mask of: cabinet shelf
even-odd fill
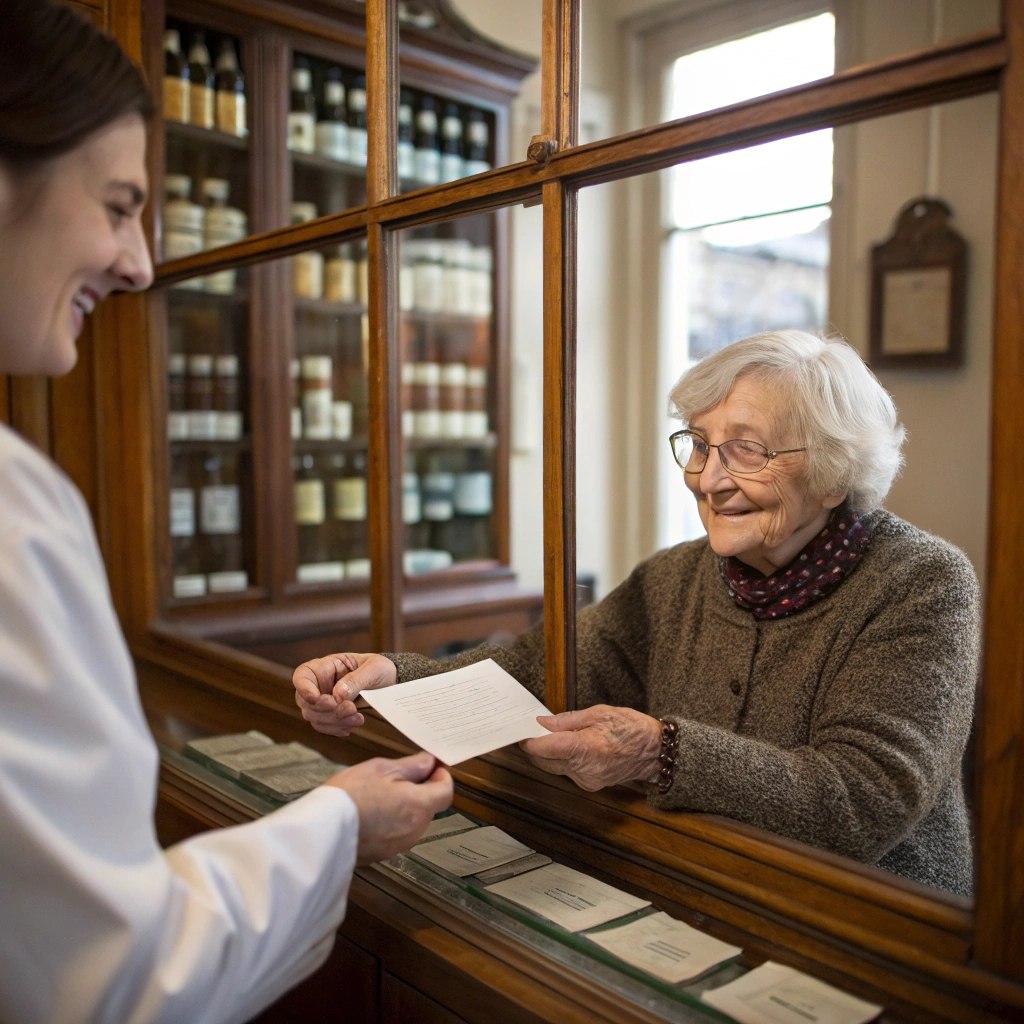
[[[238,136],[213,128],[209,128],[165,119],[164,123],[166,133],[169,139],[175,139],[203,149],[213,146],[218,146],[240,151],[247,151],[249,147],[248,136]]]

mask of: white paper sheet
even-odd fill
[[[564,865],[553,863],[522,875],[488,886],[487,890],[503,897],[574,932],[593,927],[626,915],[649,905],[649,901],[632,896]]]
[[[485,826],[454,835],[418,844],[412,850],[413,855],[462,878],[485,869],[505,864],[532,853],[531,849],[495,826]]]
[[[410,740],[445,764],[451,766],[526,738],[547,735],[548,731],[537,723],[536,716],[551,713],[542,703],[490,658],[467,667],[382,689],[364,691],[361,696]]]
[[[691,927],[663,912],[657,912],[621,926],[587,935],[589,939],[628,963],[670,984],[676,984],[695,978],[714,966],[739,955],[742,951],[740,947],[730,945]]]
[[[769,961],[730,983],[704,992],[701,999],[731,1016],[741,1024],[863,1024],[877,1016],[883,1008],[856,998],[797,970]]]

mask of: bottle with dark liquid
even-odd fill
[[[311,153],[315,151],[316,104],[312,88],[312,79],[310,67],[303,58],[296,57],[293,67],[291,81],[290,107],[287,118],[288,148],[298,152]]]
[[[204,32],[197,30],[193,36],[188,56],[189,92],[189,115],[191,123],[206,128],[213,128],[215,124],[215,85],[214,74]]]
[[[365,75],[359,74],[354,78],[348,91],[347,103],[348,109],[348,160],[358,166],[365,166],[367,162],[367,124],[366,101],[366,82]]]
[[[205,457],[200,495],[200,526],[205,542],[205,558],[208,590],[211,594],[241,591],[248,587],[248,577],[244,567],[241,516],[241,505],[237,457],[210,453]]]
[[[346,578],[367,578],[370,573],[367,508],[367,460],[365,451],[356,451],[349,454],[333,483],[332,507],[336,522],[339,553],[344,561]]]
[[[201,562],[200,548],[197,542],[196,492],[191,475],[191,464],[186,455],[172,457],[170,484],[170,531],[172,558],[172,593],[174,598],[189,598],[203,596],[207,591],[207,578]]]
[[[419,108],[416,114],[414,142],[415,176],[420,184],[436,184],[440,181],[441,165],[441,155],[439,145],[439,129],[436,102],[432,96],[425,95],[420,98]]]
[[[490,137],[489,128],[482,111],[472,108],[467,112],[464,128],[465,150],[465,176],[471,176],[491,169],[490,146]]]
[[[176,29],[169,28],[164,31],[164,44],[165,66],[163,84],[163,115],[168,120],[184,123],[189,123],[189,76],[188,65],[181,52],[180,32]]]
[[[447,182],[457,180],[465,175],[465,165],[463,157],[463,123],[461,119],[458,106],[454,103],[448,102],[445,107],[441,125],[441,133],[440,182]]]
[[[349,155],[347,113],[345,91],[340,68],[333,67],[328,70],[324,84],[319,116],[315,129],[315,147],[318,154],[339,161],[346,161]]]
[[[295,479],[294,484],[298,555],[297,579],[301,582],[324,582],[335,581],[342,578],[343,572],[340,561],[332,558],[329,550],[326,509],[326,483],[313,454],[307,453],[296,457],[294,461]]]
[[[398,115],[397,168],[399,178],[402,182],[415,178],[414,121],[413,98],[410,92],[403,89],[400,93]]]
[[[215,105],[216,127],[220,130],[236,136],[245,136],[247,131],[245,84],[243,75],[240,69],[233,42],[229,39],[224,39],[220,45],[215,71],[216,100]]]

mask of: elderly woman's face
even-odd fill
[[[0,373],[57,375],[72,369],[77,358],[76,342],[87,316],[111,291],[142,289],[152,281],[152,266],[140,220],[147,189],[144,122],[134,113],[112,122],[38,172],[20,176],[0,165]]]
[[[842,502],[843,495],[816,498],[808,493],[805,476],[806,453],[781,454],[755,475],[730,475],[723,467],[717,449],[712,448],[702,472],[685,474],[685,482],[693,493],[713,551],[720,556],[732,556],[767,575],[788,564],[824,526],[832,509]],[[777,435],[772,424],[782,417],[772,417],[771,391],[761,383],[740,378],[722,403],[694,417],[689,427],[713,446],[734,439],[755,440],[770,450],[801,447],[807,442],[804,438]]]

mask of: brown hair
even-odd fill
[[[136,113],[147,119],[155,107],[142,74],[113,38],[64,5],[50,0],[1,0],[0,5],[0,33],[4,51],[0,66],[0,158],[15,166],[30,166],[69,152],[97,130],[127,114]]]

